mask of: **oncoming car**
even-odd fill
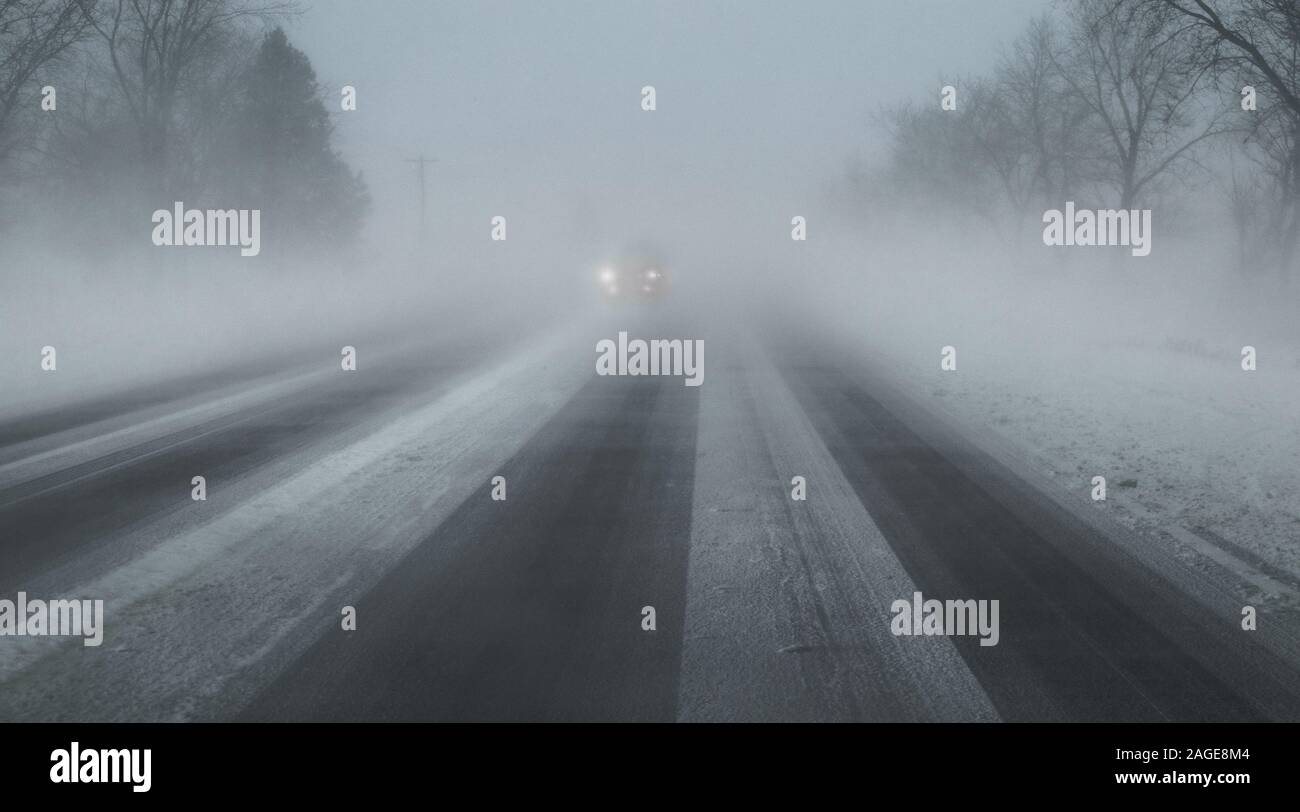
[[[668,276],[661,262],[650,256],[636,255],[621,258],[601,265],[598,270],[596,279],[599,290],[605,299],[615,301],[657,300],[664,296],[668,287]]]

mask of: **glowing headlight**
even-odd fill
[[[599,275],[602,282],[608,284],[612,284],[615,280],[615,275],[613,270],[609,268],[605,268],[601,270]]]
[[[655,279],[659,277],[659,272],[655,269],[649,269],[645,271],[645,276],[650,279]]]

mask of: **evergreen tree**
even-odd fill
[[[333,126],[321,97],[313,68],[305,54],[292,46],[281,28],[268,32],[245,78],[242,98],[237,106],[230,143],[238,146],[237,168],[228,179],[236,185],[238,207],[262,209],[262,227],[268,247],[278,242],[282,250],[335,247],[356,237],[369,206],[369,198],[362,176],[353,173],[331,145]]]

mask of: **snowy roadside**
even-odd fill
[[[129,560],[89,578],[72,570],[53,572],[30,586],[34,593],[87,595],[105,600],[105,638],[101,648],[85,648],[75,641],[24,638],[0,659],[0,719],[181,720],[223,717],[321,635],[338,629],[340,608],[354,601],[465,499],[485,488],[495,470],[591,376],[584,340],[576,347],[578,329],[573,326],[533,342],[524,350],[465,376],[455,387],[415,407],[378,416],[366,432],[335,447],[306,465],[294,455],[228,486],[229,500],[216,515],[177,526],[174,514],[137,530],[137,535],[154,539]]]
[[[365,356],[374,345],[395,345],[411,334],[476,330],[492,326],[513,332],[522,324],[541,329],[552,320],[548,314],[508,306],[514,301],[459,295],[434,273],[376,264],[345,274],[325,268],[227,265],[200,255],[177,258],[168,265],[120,262],[110,266],[59,266],[44,254],[16,255],[0,256],[0,261],[0,390],[0,419],[9,420],[102,397],[142,397],[153,387],[178,388],[193,376],[200,379],[217,374],[245,379],[319,362],[336,368],[341,348],[350,344]],[[47,347],[55,351],[46,370]]]
[[[1093,476],[1107,478],[1106,510],[1131,530],[1165,539],[1190,564],[1212,544],[1270,577],[1295,585],[1300,579],[1300,429],[1295,403],[1300,402],[1300,371],[1284,368],[1243,372],[1230,351],[1215,359],[1188,354],[1169,347],[1122,347],[1106,357],[1059,357],[1038,366],[988,364],[978,376],[938,378],[930,394],[990,430],[1025,447],[1042,471],[1091,502]]]
[[[1007,446],[1086,509],[1098,510],[1199,570],[1227,569],[1254,587],[1246,593],[1300,607],[1300,337],[1286,299],[1220,275],[1210,259],[1188,251],[1162,266],[1031,265],[1013,269],[962,244],[927,248],[924,255],[885,259],[866,244],[852,262],[844,245],[822,256],[839,334],[888,366],[919,404],[952,414],[976,434]],[[1106,501],[1092,501],[1093,476],[1106,477]],[[1257,369],[1242,369],[1242,347],[1257,348]],[[941,349],[955,348],[956,370],[941,370]]]

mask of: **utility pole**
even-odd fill
[[[437,158],[427,159],[421,154],[417,159],[404,159],[405,162],[417,164],[419,172],[420,204],[420,217],[421,239],[423,239],[426,219],[425,215],[426,211],[426,206],[425,165],[437,162]]]

